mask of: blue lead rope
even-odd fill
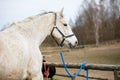
[[[60,55],[62,60],[63,65],[64,65],[65,70],[69,76],[73,79],[77,77],[80,73],[82,70],[83,69],[87,70],[86,71],[86,80],[88,80],[88,69],[85,69],[85,65],[88,63],[85,61],[83,62],[79,70],[77,70],[79,71],[74,74],[70,73],[71,72],[67,69],[67,65],[65,64],[64,57],[62,53],[62,51],[60,51]]]

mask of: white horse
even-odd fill
[[[15,23],[3,31],[0,32],[0,80],[24,80],[27,76],[29,80],[43,80],[42,71],[41,73],[42,61],[42,57],[41,53],[39,49],[40,44],[42,43],[47,36],[48,35],[52,35],[52,36],[55,40],[59,46],[61,46],[65,43],[67,45],[71,48],[77,45],[77,40],[70,27],[65,21],[62,15],[62,9],[61,11],[57,13],[51,12],[46,13],[34,16],[26,19],[20,22]]]

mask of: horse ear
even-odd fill
[[[63,17],[63,12],[64,8],[62,8],[58,13],[60,17]]]

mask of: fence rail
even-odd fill
[[[118,80],[118,73],[120,70],[120,65],[115,65],[101,64],[87,64],[86,63],[85,68],[93,70],[98,70],[109,71],[113,71],[114,73],[114,80]],[[81,65],[82,64],[74,63],[67,63],[67,68],[72,68],[79,69]],[[53,64],[57,67],[59,68],[63,68],[65,66],[62,64],[58,63],[48,63],[48,65],[53,65]]]

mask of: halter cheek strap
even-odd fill
[[[58,46],[62,47],[64,43],[65,39],[76,35],[73,34],[66,36],[57,28],[59,27],[53,27],[52,32],[51,30],[51,35],[53,39],[54,39]],[[59,43],[55,38],[53,35],[53,32],[55,29],[60,33],[62,37],[62,41]]]

